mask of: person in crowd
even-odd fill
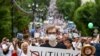
[[[74,48],[72,43],[72,39],[68,38],[64,41],[64,45],[66,46],[66,49],[71,50],[75,50],[75,48]]]
[[[35,38],[32,38],[31,46],[35,46],[36,40]]]
[[[81,53],[82,55],[80,56],[95,56],[95,51],[96,51],[95,47],[88,44],[82,47],[84,48],[81,49]]]
[[[0,51],[0,56],[12,56],[12,52],[13,51],[9,50],[9,46],[6,44],[2,44],[2,47]]]
[[[39,38],[40,37],[40,33],[36,32],[34,34],[34,38]]]
[[[23,33],[17,33],[17,36],[16,36],[20,41],[23,37]]]
[[[40,46],[44,44],[45,43],[43,39],[39,39],[38,41]]]
[[[35,32],[34,34],[35,44],[34,42],[35,46],[40,46],[39,39],[40,41],[40,33],[39,32]]]
[[[68,33],[64,33],[66,32],[62,33],[63,34],[57,37],[57,42],[63,46],[60,47],[66,48],[64,44],[64,41],[69,38],[69,37]]]
[[[1,46],[3,44],[7,44],[7,37],[5,37],[2,39]]]
[[[41,46],[48,47],[56,47],[57,43],[56,37],[57,39],[56,33],[57,29],[53,26],[52,26],[48,28],[47,27],[46,34],[47,32],[48,43],[47,43]]]
[[[87,37],[86,42],[85,40],[84,45],[91,44],[91,40]]]
[[[54,26],[51,26],[47,28],[46,32],[47,36],[47,40],[46,41],[47,43],[40,46],[46,47],[59,48],[65,48],[64,44],[61,44],[57,42],[57,33],[58,29]]]
[[[38,46],[39,48],[40,44],[40,40],[39,42],[40,38],[35,38],[36,42],[35,41],[35,46]]]
[[[18,39],[18,46],[20,50],[21,48],[21,44],[23,43],[22,39]]]
[[[95,38],[90,42],[93,43],[99,43],[100,41],[100,35],[99,34],[95,37],[97,38]]]
[[[9,47],[11,44],[8,38],[6,37],[5,36],[2,40],[1,45],[3,44],[7,44]]]
[[[26,34],[24,34],[23,37],[23,42],[28,42],[26,43],[31,44],[29,43],[29,39],[30,37],[28,33]]]
[[[81,39],[80,37],[79,39],[79,35],[75,33],[73,36],[74,38],[73,39],[74,41],[72,43],[74,48],[78,50],[80,50],[82,48]]]
[[[63,33],[63,37],[62,40],[64,41],[69,38],[69,34],[67,33]]]
[[[27,42],[23,42],[21,45],[21,52],[20,56],[27,56],[27,55],[28,51],[27,53],[29,44]]]
[[[12,56],[19,56],[21,51],[18,45],[18,39],[17,38],[13,38],[12,43],[9,48],[12,52]]]
[[[35,28],[31,29],[30,34],[32,38],[34,37],[35,29],[33,29]]]
[[[83,48],[85,41],[86,43],[87,38],[81,37],[81,42]]]

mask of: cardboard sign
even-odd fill
[[[81,55],[81,51],[76,50],[72,50],[62,49],[53,48],[43,47],[37,47],[29,46],[28,49],[28,56],[81,56],[80,53]]]

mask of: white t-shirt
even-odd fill
[[[18,56],[20,56],[21,52],[21,49],[17,47],[17,52]],[[13,44],[12,46],[11,44],[9,48],[12,52],[14,49]]]
[[[21,56],[27,56],[27,54],[24,54],[22,50]]]
[[[72,42],[74,48],[77,49],[81,49],[82,48],[82,44],[80,43]]]
[[[4,55],[2,50],[0,50],[0,56],[11,56],[12,55],[12,51],[10,49],[9,52],[5,55]]]

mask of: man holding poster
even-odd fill
[[[59,43],[57,40],[58,37],[56,36],[58,36],[57,31],[58,33],[58,29],[54,26],[56,25],[51,25],[53,26],[49,26],[46,31],[47,37],[46,41],[48,41],[44,44],[40,46],[45,47],[57,48],[66,49],[66,47],[63,43]]]

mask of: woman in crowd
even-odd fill
[[[88,45],[83,46],[82,50],[81,48],[81,53],[82,55],[80,56],[95,56],[95,51],[96,51],[95,47],[87,44]]]
[[[27,55],[28,51],[27,53],[29,44],[27,42],[23,42],[21,46],[21,52],[20,56],[29,56]]]
[[[21,51],[18,45],[18,39],[17,38],[13,38],[12,42],[9,49],[12,50],[12,56],[19,56],[20,55],[20,51]]]

